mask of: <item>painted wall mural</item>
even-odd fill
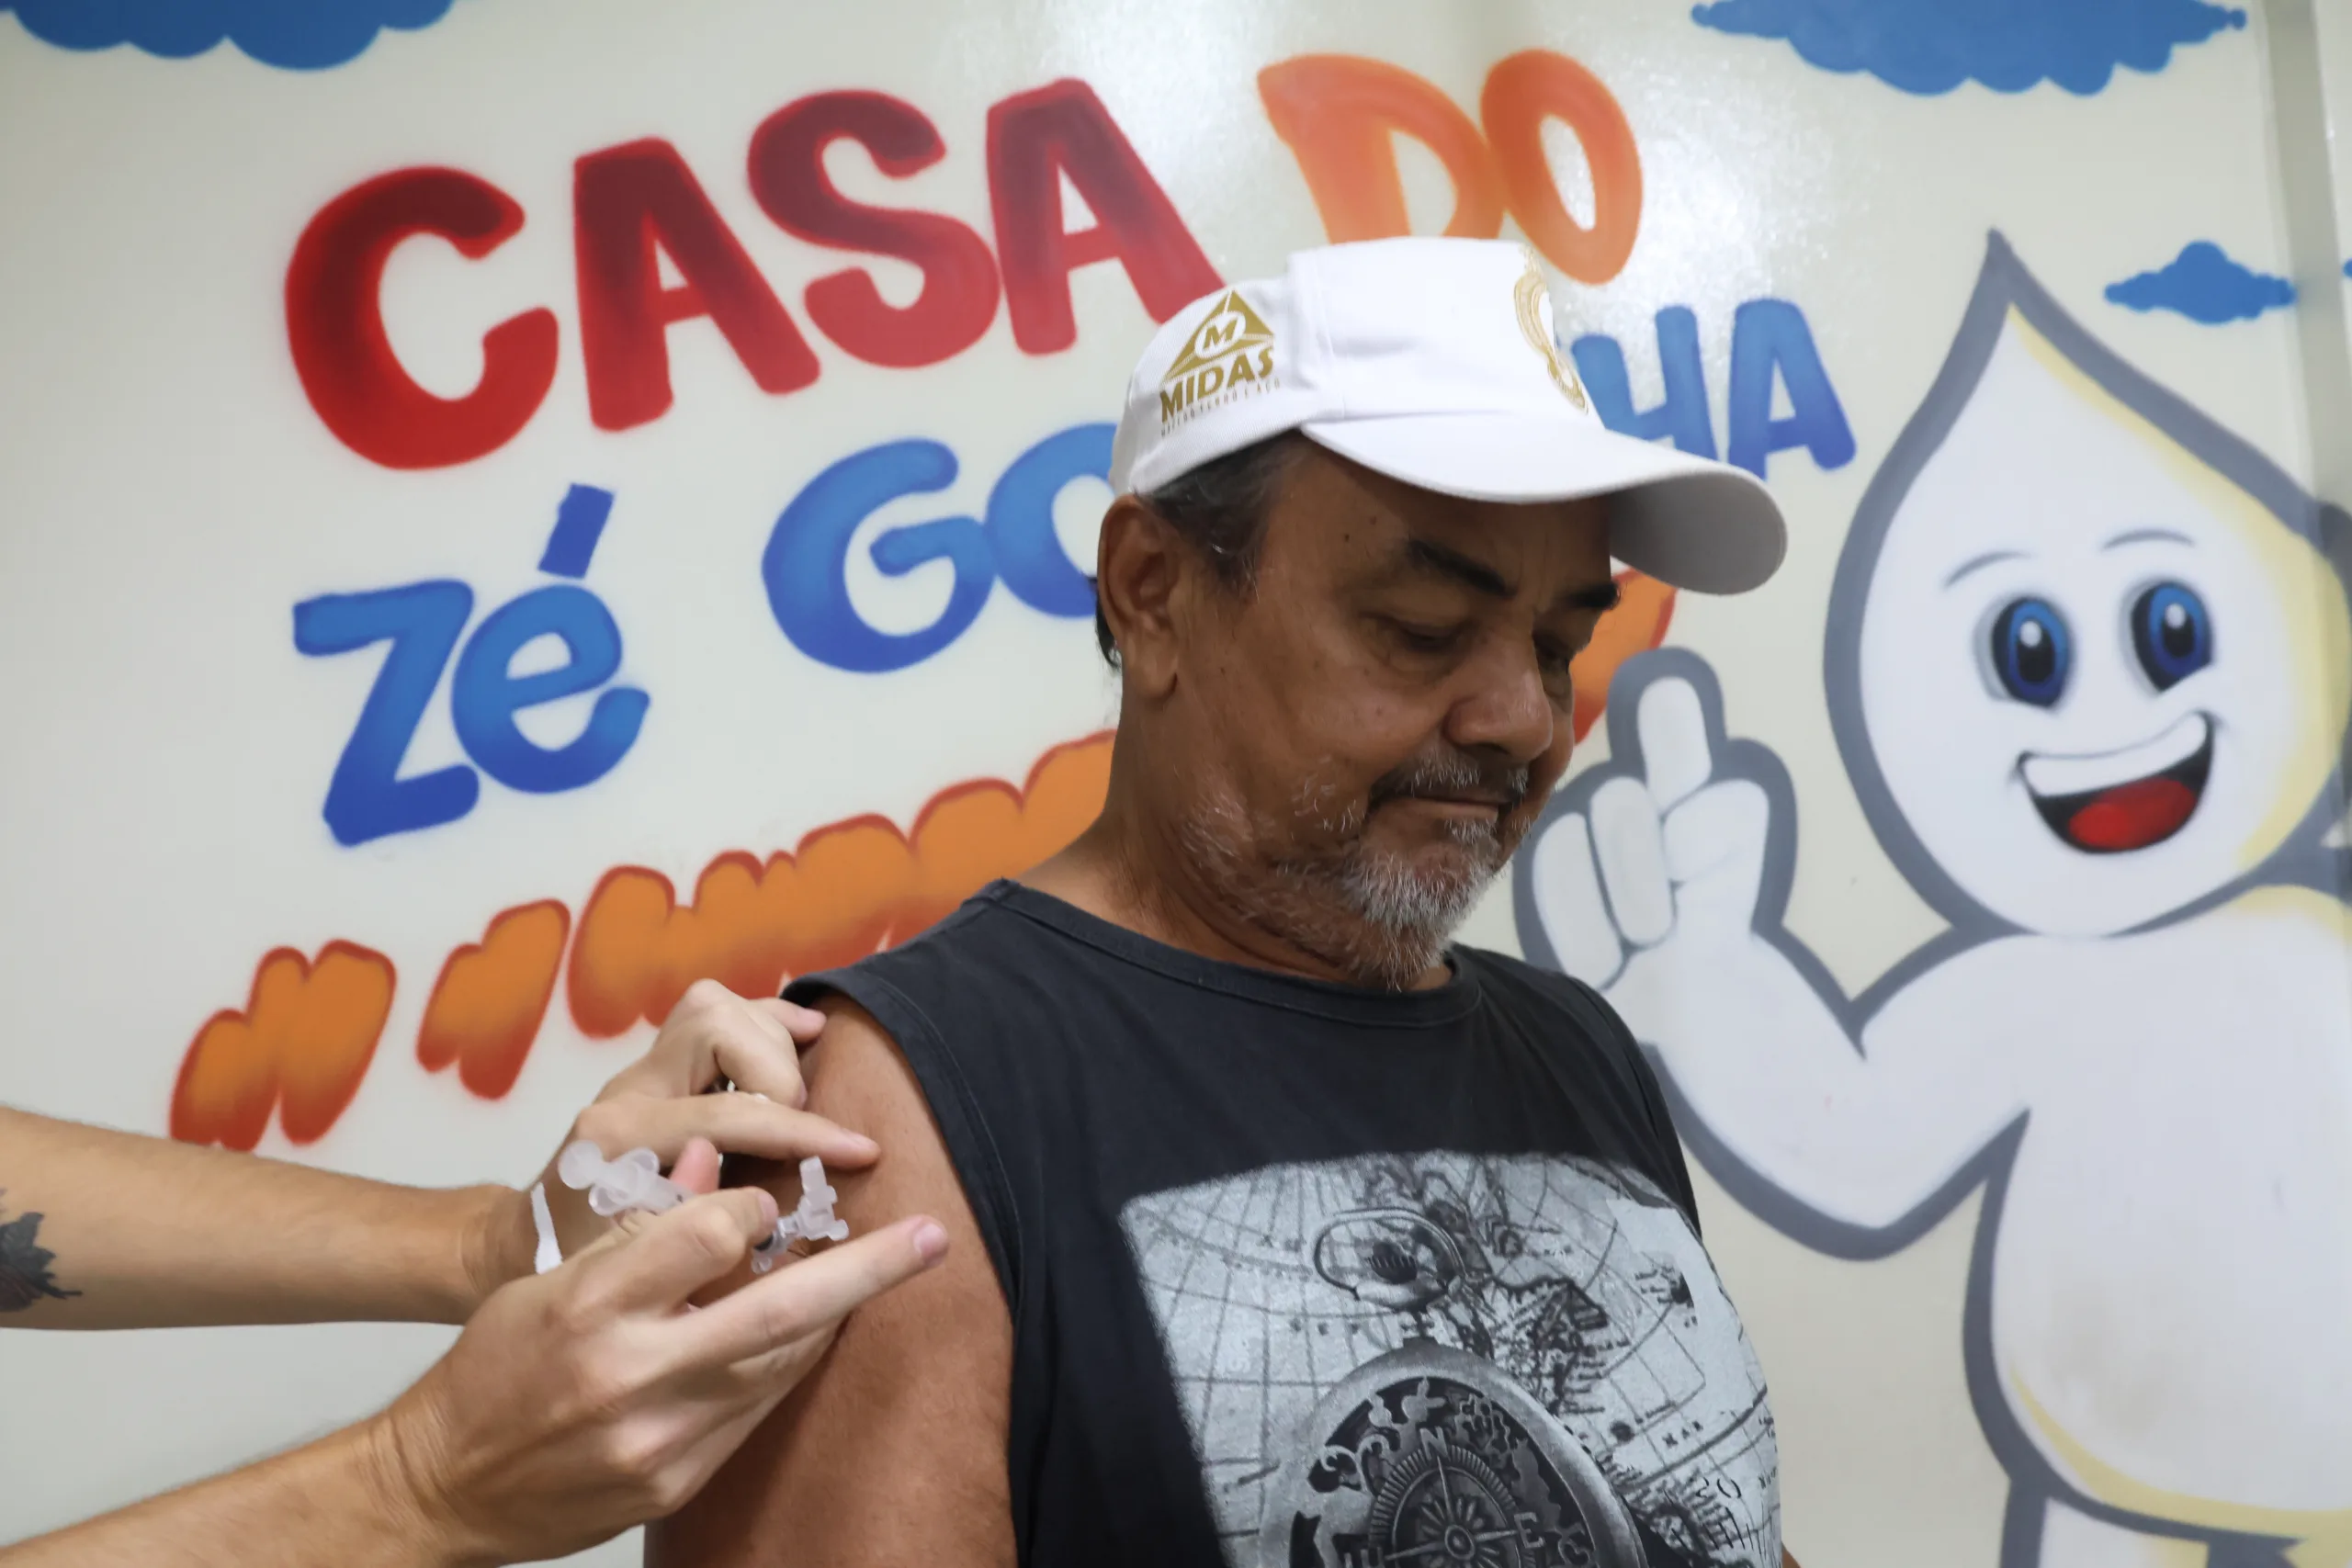
[[[1518,907],[1526,950],[1600,987],[1662,1065],[1686,1139],[1751,1210],[1833,1257],[1873,1258],[1905,1247],[1973,1190],[1986,1189],[1969,1288],[1966,1354],[1972,1399],[2015,1483],[2006,1561],[2061,1564],[2119,1561],[2110,1531],[2207,1540],[2231,1553],[2278,1543],[2297,1567],[2352,1560],[2352,927],[2340,837],[2352,631],[2343,581],[2347,524],[2254,449],[2117,357],[2060,308],[1997,234],[1943,369],[1874,476],[1847,536],[1827,605],[1826,701],[1847,773],[1883,848],[1949,929],[1851,998],[1781,921],[1797,858],[1797,805],[1785,766],[1758,741],[1734,739],[1714,671],[1679,649],[1631,660],[1611,690],[1612,759],[1566,790],[1527,852]]]
[[[1810,1568],[2309,1568],[2352,1563],[2352,1008],[2342,767],[2352,688],[2345,496],[2318,494],[2302,367],[2343,258],[2293,254],[2274,155],[2266,12],[2201,0],[1725,0],[1668,6],[1194,5],[879,0],[854,12],[614,0],[0,0],[0,840],[3,1100],[200,1142],[430,1184],[519,1178],[697,976],[752,991],[907,938],[1083,830],[1104,794],[1115,693],[1092,647],[1090,570],[1120,386],[1152,327],[1188,299],[1321,241],[1435,231],[1525,240],[1551,278],[1561,347],[1611,427],[1739,465],[1770,482],[1792,518],[1788,568],[1740,601],[1683,596],[1634,572],[1576,671],[1577,761],[1555,809],[1467,933],[1601,985],[1656,1053],[1700,1167],[1708,1236],[1774,1387],[1790,1540]],[[58,1420],[0,1424],[1,1540],[96,1511],[357,1414],[412,1371],[418,1342],[327,1327],[186,1357],[0,1338],[0,1380]]]
[[[1013,874],[1063,849],[1099,812],[1109,775],[1106,735],[1061,746],[1040,759],[1023,788],[979,780],[941,792],[904,834],[888,819],[869,816],[815,830],[789,852],[725,852],[705,867],[686,905],[662,872],[627,864],[605,872],[584,901],[575,934],[568,905],[544,898],[492,916],[480,941],[456,947],[444,962],[417,1032],[416,1060],[429,1072],[457,1065],[458,1081],[475,1095],[496,1100],[511,1089],[537,1035],[560,969],[574,1025],[588,1038],[615,1038],[642,1022],[658,1026],[695,979],[716,977],[744,995],[775,995],[789,976],[836,965],[920,932],[990,879]],[[287,1138],[304,1145],[323,1136],[356,1091],[378,1046],[396,985],[395,966],[383,953],[337,940],[309,963],[295,950],[275,949],[257,964],[246,1007],[215,1013],[188,1045],[173,1094],[169,1132],[182,1141],[254,1148],[276,1110]]]
[[[817,93],[776,111],[752,134],[750,188],[776,227],[808,243],[903,258],[924,276],[912,305],[889,306],[862,271],[831,273],[807,287],[806,311],[829,341],[866,363],[910,370],[961,355],[990,326],[1001,290],[1015,344],[1033,355],[1072,346],[1072,271],[1092,261],[1118,261],[1154,321],[1217,283],[1217,275],[1097,95],[1074,79],[1004,98],[989,109],[987,180],[998,248],[951,217],[852,203],[824,172],[827,148],[853,141],[898,177],[944,157],[937,130],[912,104],[875,92]],[[611,773],[637,743],[653,697],[622,680],[622,629],[586,579],[616,503],[613,491],[576,482],[565,490],[537,567],[546,581],[477,616],[474,590],[454,578],[316,595],[293,606],[295,649],[316,659],[384,649],[328,785],[322,814],[336,843],[350,848],[464,818],[490,783],[529,795],[577,791]],[[752,991],[914,933],[988,879],[1034,863],[1072,839],[1099,806],[1101,785],[1062,792],[1057,751],[1037,763],[1053,793],[1041,830],[997,834],[980,854],[931,848],[954,836],[956,791],[927,807],[909,837],[876,823],[878,852],[838,857],[840,889],[818,892],[731,851],[702,874],[719,909],[683,916],[727,932],[686,941],[613,914],[664,878],[651,871],[613,872],[590,899],[572,943],[567,906],[542,900],[495,916],[482,940],[451,953],[419,1028],[419,1062],[494,1099],[515,1082],[568,951],[574,1023],[591,1038],[660,1021],[688,981],[713,973]],[[1412,135],[1441,152],[1456,192],[1451,233],[1499,234],[1506,208],[1568,276],[1602,283],[1623,269],[1640,220],[1637,145],[1608,88],[1566,55],[1532,49],[1497,63],[1482,90],[1483,131],[1428,81],[1375,59],[1317,54],[1268,65],[1256,78],[1269,123],[1294,152],[1330,239],[1408,231],[1392,135]],[[373,175],[325,204],[300,232],[285,275],[286,343],[312,412],[351,451],[390,470],[447,468],[483,458],[522,433],[548,398],[562,332],[546,307],[507,319],[483,334],[478,384],[454,399],[426,390],[402,366],[381,317],[384,271],[396,246],[424,237],[479,260],[522,228],[524,209],[503,192],[462,170],[428,167]],[[925,627],[884,631],[863,617],[848,586],[859,532],[886,502],[947,489],[962,470],[951,446],[920,437],[872,446],[824,467],[778,513],[758,571],[777,629],[798,653],[840,671],[883,675],[939,655],[975,622],[997,584],[1045,616],[1091,619],[1092,587],[1055,531],[1056,502],[1075,480],[1108,474],[1113,424],[1097,421],[1054,432],[1018,455],[993,481],[981,513],[889,528],[863,541],[875,569],[896,577],[939,560],[954,570],[947,604]],[[679,321],[707,319],[761,392],[794,394],[821,374],[807,341],[674,147],[645,139],[580,157],[573,180],[581,353],[592,423],[615,432],[659,419],[673,406],[667,333]],[[276,948],[257,966],[248,1008],[217,1012],[187,1048],[172,1100],[174,1136],[253,1148],[272,1113],[298,1145],[322,1136],[358,1089],[389,1012],[395,970],[384,954],[338,940],[310,962]],[[1762,476],[1774,451],[1803,449],[1826,469],[1850,462],[1855,443],[1801,308],[1760,298],[1733,312],[1724,456]],[[1634,408],[1623,348],[1607,333],[1583,333],[1567,345],[1612,426],[1718,454],[1693,311],[1675,304],[1654,319],[1668,394],[1654,409]],[[1579,734],[1600,717],[1615,664],[1664,638],[1674,591],[1627,571],[1625,602],[1577,672]],[[1599,160],[1595,221],[1578,223],[1549,175],[1541,127],[1564,117]],[[403,772],[413,738],[434,704],[443,704],[466,760],[427,773]],[[585,723],[559,746],[533,740],[516,714],[586,694]],[[901,859],[921,868],[928,849],[955,868],[900,903]],[[654,980],[654,1000],[615,1001],[615,966]],[[540,638],[561,645],[560,662],[517,674],[516,657]],[[763,909],[733,895],[726,878],[740,861],[764,891]],[[1087,200],[1096,226],[1068,232],[1063,190]]]

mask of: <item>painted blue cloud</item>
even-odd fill
[[[255,61],[287,69],[315,70],[344,64],[367,51],[382,27],[418,29],[442,19],[452,0],[0,0],[0,12],[13,12],[28,32],[51,45],[79,51],[105,50],[127,43],[151,54],[175,60],[203,54],[226,39]]]
[[[2106,87],[2118,64],[2151,73],[2165,68],[2174,47],[2201,42],[2223,29],[2245,27],[2246,12],[2200,0],[1716,0],[1693,7],[1694,22],[1728,33],[1788,40],[1810,64],[1836,73],[1867,71],[1895,88],[1920,95],[1941,95],[1972,79],[2000,92],[2020,93],[2048,79],[2076,95],[2093,95]]]
[[[2167,309],[2208,325],[2255,318],[2267,310],[2293,304],[2296,290],[2289,279],[2255,271],[2231,258],[2214,243],[2200,241],[2188,244],[2175,260],[2159,269],[2143,273],[2106,288],[2106,299],[2140,311]]]

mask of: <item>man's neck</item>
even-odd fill
[[[1149,939],[1212,959],[1320,981],[1364,986],[1364,979],[1261,920],[1218,886],[1184,846],[1181,832],[1124,784],[1135,777],[1115,761],[1103,813],[1070,847],[1018,878],[1025,885]],[[1423,974],[1414,989],[1445,984],[1450,971],[1441,963]]]

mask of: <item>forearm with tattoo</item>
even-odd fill
[[[70,1122],[0,1107],[0,1325],[14,1327],[85,1329],[360,1319],[462,1322],[483,1294],[527,1264],[528,1217],[521,1193],[497,1187],[432,1190],[392,1186],[295,1164]]]
[[[81,1292],[61,1287],[51,1270],[55,1255],[38,1245],[39,1230],[44,1215],[33,1211],[8,1219],[5,1202],[0,1202],[0,1313],[22,1313],[42,1299],[60,1301],[78,1296]],[[5,1200],[6,1189],[0,1189],[0,1200]]]

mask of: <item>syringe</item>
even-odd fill
[[[564,1147],[557,1162],[558,1175],[567,1187],[588,1193],[590,1207],[598,1216],[610,1217],[630,1210],[657,1213],[677,1206],[692,1194],[662,1175],[659,1157],[652,1149],[639,1146],[609,1160],[594,1142],[581,1139]],[[792,1242],[798,1239],[837,1241],[847,1238],[849,1228],[832,1211],[838,1192],[828,1184],[820,1158],[812,1156],[800,1161],[802,1194],[793,1212],[780,1216],[771,1235],[754,1247],[751,1267],[755,1275],[768,1272]],[[544,1272],[560,1260],[542,1190],[534,1188],[534,1213],[540,1231],[539,1271]]]

